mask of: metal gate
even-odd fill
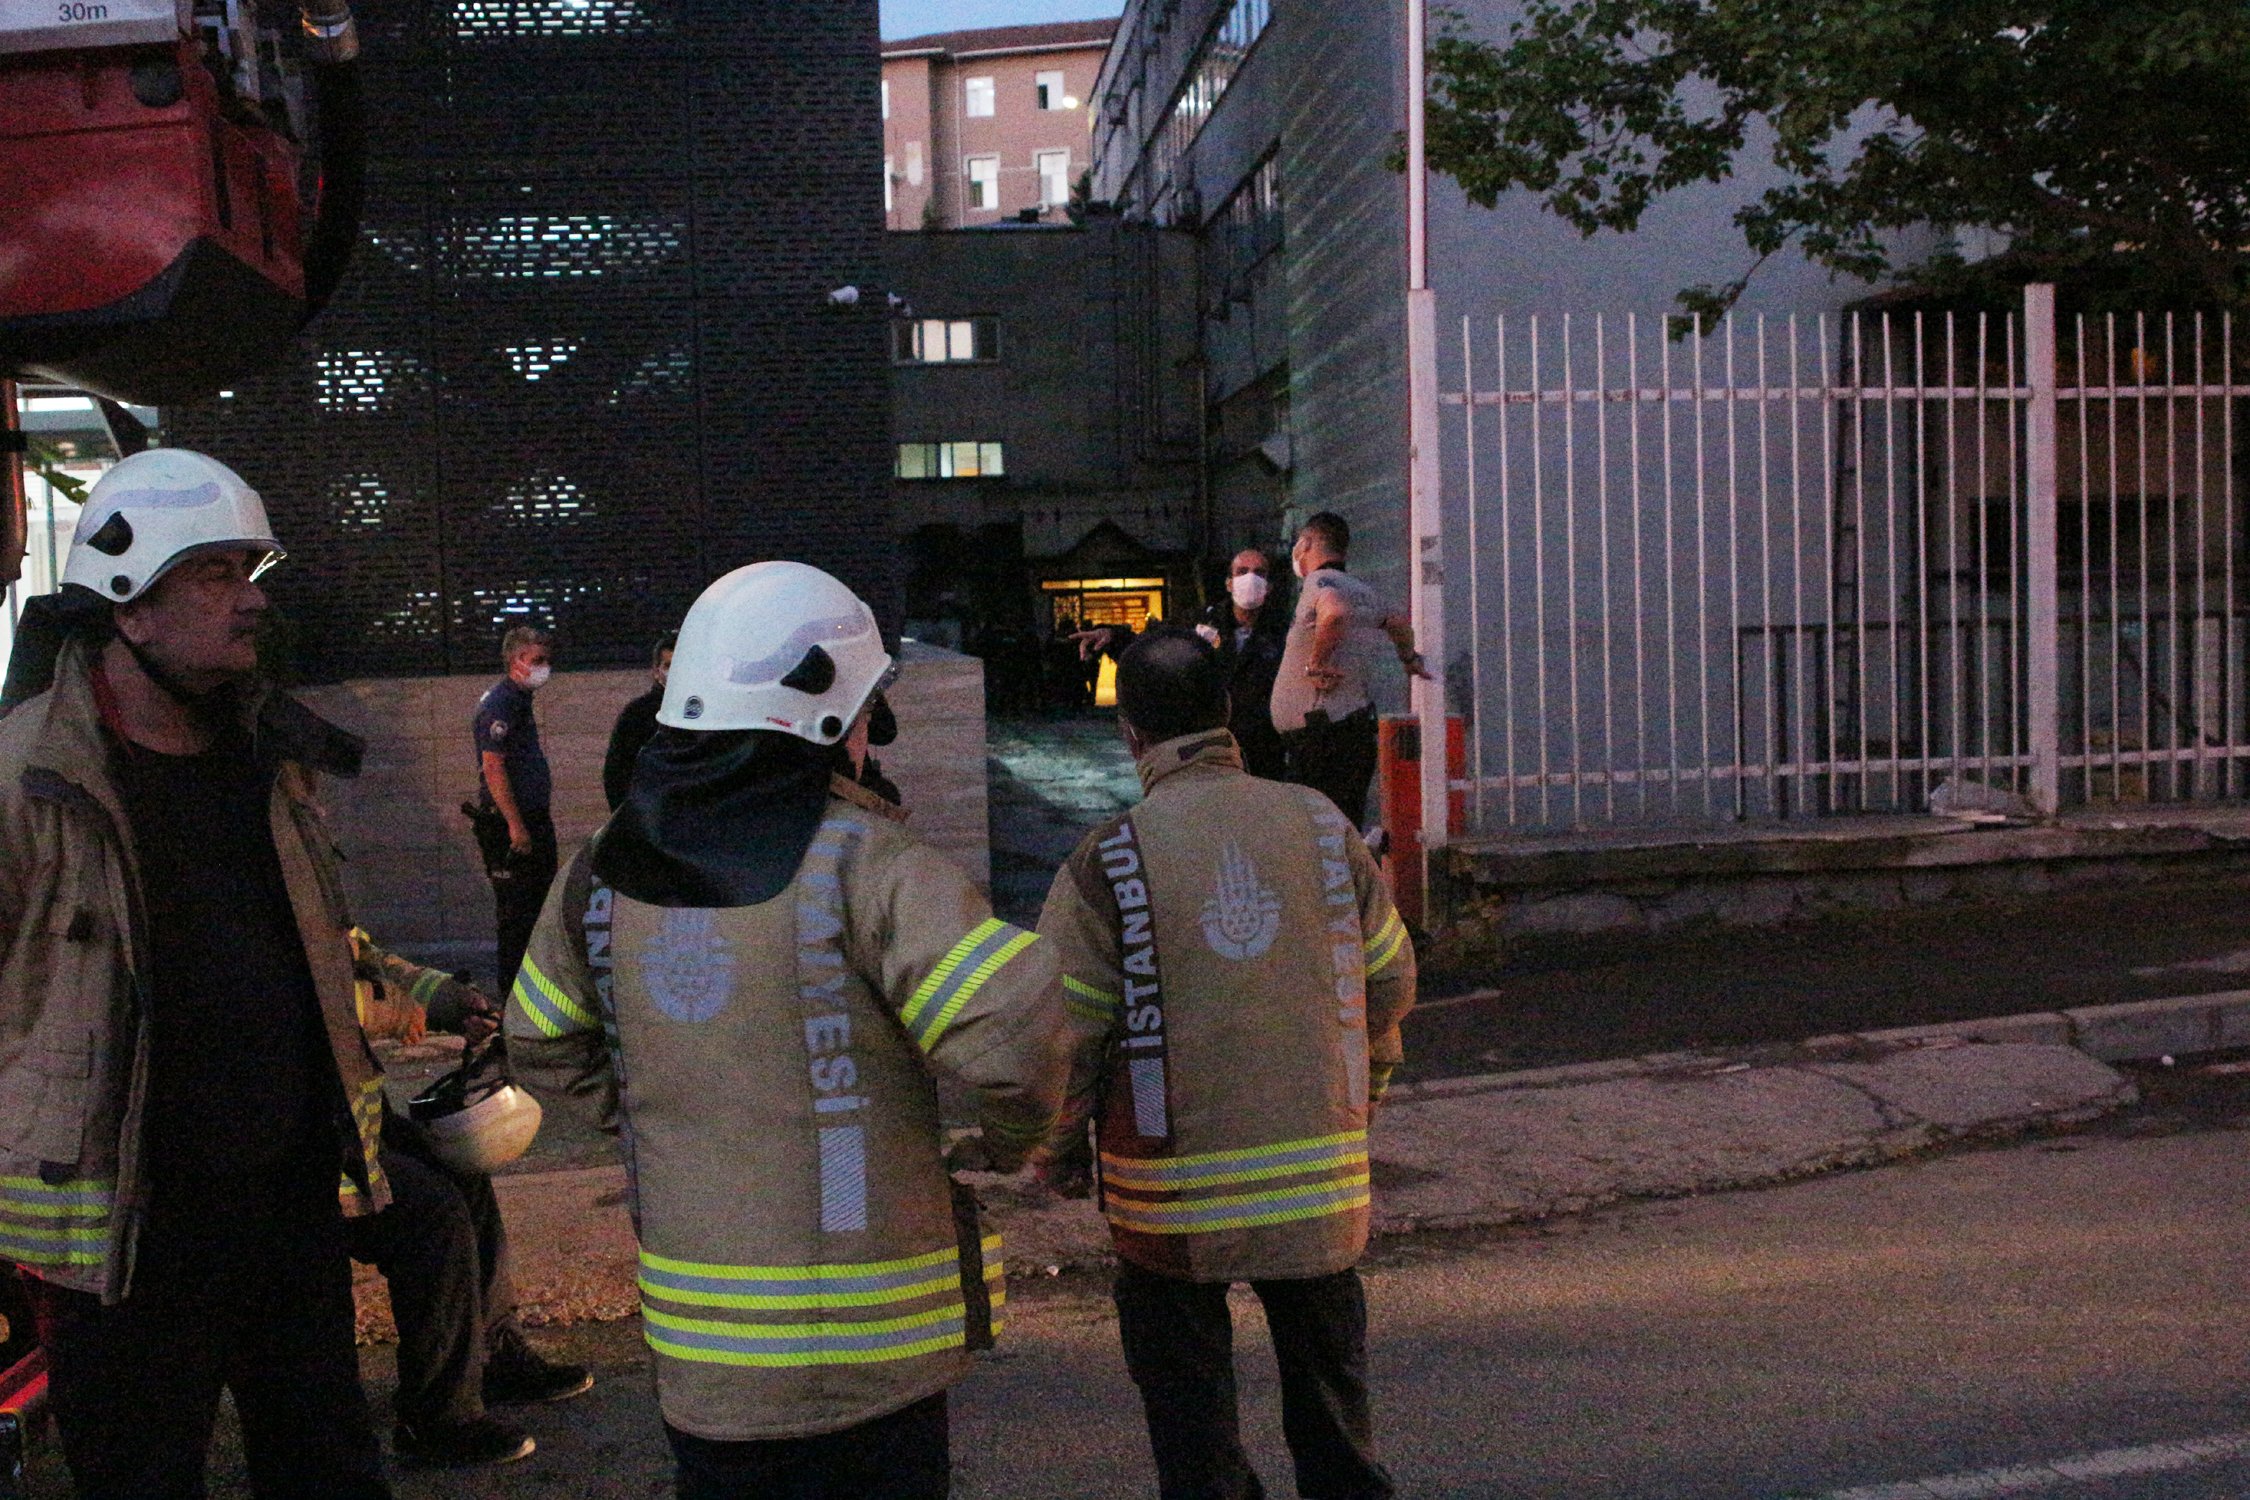
[[[1454,697],[1469,704],[1472,826],[1490,831],[1924,811],[1938,800],[2011,806],[2208,799],[2243,795],[2247,709],[2237,408],[2250,389],[2237,381],[2231,316],[2187,313],[2055,317],[2053,288],[2034,286],[2013,314],[1906,311],[1810,317],[1736,316],[1705,330],[1665,318],[1468,318],[1442,361],[1448,555],[1468,558],[1445,605],[1469,647],[1454,658]]]

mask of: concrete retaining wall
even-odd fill
[[[1662,932],[1693,926],[1754,927],[1842,912],[1887,910],[2147,883],[2179,876],[2250,872],[2250,841],[2242,837],[2240,810],[2214,810],[2207,827],[2180,822],[2066,824],[2001,828],[1900,830],[1885,826],[1869,837],[1853,837],[1841,824],[1801,836],[1572,849],[1495,841],[1447,850],[1435,923],[1439,962],[1466,967],[1494,962],[1513,937]]]
[[[329,782],[323,792],[346,859],[346,882],[357,919],[384,942],[428,961],[475,968],[490,964],[493,904],[460,804],[477,793],[469,726],[476,703],[494,676],[359,680],[304,692],[312,707],[368,740],[366,768],[357,780]],[[879,756],[914,811],[913,828],[988,885],[989,873],[982,663],[972,658],[910,642],[890,695],[901,724],[900,740]],[[648,685],[646,671],[559,672],[537,697],[541,738],[554,772],[556,821],[565,859],[608,815],[599,778],[609,734],[619,709]]]

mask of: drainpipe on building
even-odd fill
[[[1427,0],[1406,0],[1406,46],[1407,328],[1409,452],[1408,492],[1410,607],[1417,648],[1422,653],[1432,680],[1409,683],[1425,752],[1420,756],[1421,849],[1398,851],[1398,857],[1423,859],[1424,890],[1438,894],[1434,855],[1448,842],[1450,797],[1448,755],[1426,748],[1447,746],[1445,679],[1447,658],[1443,588],[1441,476],[1439,440],[1435,297],[1428,283],[1427,161],[1425,124]]]
[[[28,516],[25,477],[27,439],[21,425],[17,383],[0,378],[0,587],[12,593],[20,578],[28,543]]]

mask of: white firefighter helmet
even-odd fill
[[[486,1059],[499,1056],[489,1045],[409,1101],[408,1113],[423,1129],[433,1151],[445,1165],[463,1173],[488,1174],[523,1155],[536,1135],[542,1119],[541,1107],[532,1096],[512,1083],[504,1070],[496,1069],[484,1075]]]
[[[887,680],[893,667],[870,608],[843,583],[818,568],[796,562],[770,561],[735,569],[706,588],[684,618],[657,720],[663,726],[697,731],[756,730],[787,733],[823,746],[840,742],[864,705]]]
[[[183,449],[155,448],[129,456],[102,475],[88,495],[70,545],[62,582],[83,587],[116,605],[139,597],[173,564],[194,553],[221,549],[247,549],[264,553],[252,576],[286,555],[274,536],[259,494],[227,466],[203,454]]]

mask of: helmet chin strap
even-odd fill
[[[167,696],[191,712],[208,715],[218,710],[234,685],[229,681],[200,693],[190,688],[121,629],[116,635],[144,675]]]

